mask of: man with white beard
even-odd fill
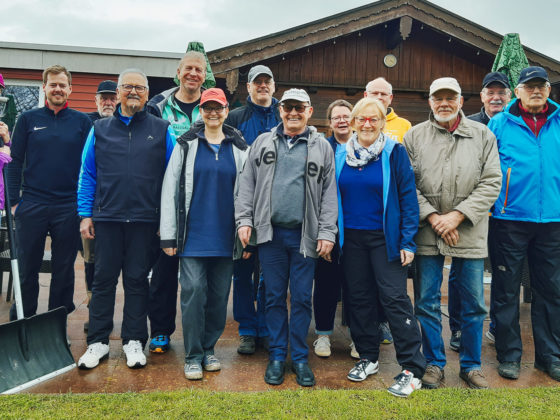
[[[471,388],[487,388],[488,384],[481,369],[481,349],[483,322],[486,315],[484,300],[483,279],[484,259],[487,255],[488,211],[498,196],[501,186],[501,171],[495,136],[485,125],[467,119],[462,111],[463,99],[460,86],[455,78],[446,77],[435,80],[430,87],[429,103],[431,108],[429,120],[415,126],[404,135],[404,142],[414,170],[420,213],[419,231],[416,237],[417,249],[417,273],[420,290],[416,292],[415,313],[421,325],[423,350],[428,364],[423,380],[423,387],[437,389],[443,380],[446,361],[442,332],[440,304],[443,264],[446,256],[452,257],[461,304],[460,376]]]

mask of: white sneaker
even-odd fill
[[[146,364],[146,357],[143,351],[142,343],[138,340],[130,340],[127,345],[123,345],[123,350],[126,356],[127,362],[127,366],[130,368],[143,368]]]
[[[379,369],[379,365],[377,361],[374,363],[367,359],[362,359],[356,363],[354,367],[350,370],[347,376],[348,379],[354,381],[359,382],[364,380],[370,375],[377,373]]]
[[[97,366],[101,360],[108,357],[109,351],[109,345],[98,342],[88,345],[86,351],[80,358],[78,362],[78,367],[84,369],[91,369]]]
[[[191,363],[187,362],[184,366],[184,373],[186,378],[190,380],[196,380],[201,379],[203,378],[203,374],[202,367],[200,363],[192,362]]]
[[[331,354],[331,348],[330,339],[328,335],[318,335],[318,338],[313,342],[314,350],[315,354],[320,357],[329,357]]]
[[[205,355],[203,359],[202,364],[205,370],[208,371],[219,371],[221,368],[221,364],[218,358],[214,355]]]
[[[350,345],[351,352],[350,353],[351,357],[355,359],[360,359],[360,356],[356,349],[354,342],[352,341]]]
[[[395,396],[400,397],[408,397],[411,393],[417,389],[421,389],[422,385],[421,380],[415,377],[411,372],[407,370],[403,370],[400,374],[395,377],[395,382],[387,389],[389,393]]]

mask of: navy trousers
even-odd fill
[[[176,327],[175,322],[176,314],[178,283],[179,257],[166,255],[161,249],[156,250],[157,260],[152,268],[152,274],[149,289],[149,306],[150,336],[153,337],[160,335],[172,335]]]
[[[63,306],[71,313],[75,308],[73,301],[74,287],[74,264],[77,254],[80,240],[79,231],[79,220],[75,202],[63,204],[42,204],[23,199],[17,208],[15,216],[19,267],[24,316],[29,317],[36,314],[38,303],[39,285],[38,276],[43,258],[47,234],[51,236],[51,259],[52,273],[48,304],[48,311]],[[10,310],[10,320],[17,319],[15,303]]]
[[[266,306],[266,321],[269,333],[269,360],[286,361],[289,343],[292,362],[307,362],[308,353],[309,349],[306,340],[311,320],[311,300],[313,280],[316,262],[315,258],[305,257],[299,252],[301,239],[301,228],[289,229],[274,227],[272,241],[259,245],[259,256],[265,284]],[[288,322],[287,295],[288,287],[290,291],[290,316]]]

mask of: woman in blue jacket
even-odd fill
[[[363,98],[355,106],[351,114],[351,124],[356,132],[346,144],[346,153],[336,154],[336,174],[339,196],[339,220],[340,240],[343,253],[345,277],[343,286],[345,303],[351,335],[361,359],[349,372],[348,379],[355,381],[362,381],[378,371],[379,341],[378,335],[377,304],[381,301],[394,337],[397,359],[403,370],[388,391],[397,396],[406,396],[420,387],[425,368],[425,360],[420,351],[421,343],[420,333],[407,292],[407,265],[412,262],[416,249],[414,238],[418,228],[419,212],[413,171],[404,147],[383,134],[386,118],[385,108],[377,99]]]

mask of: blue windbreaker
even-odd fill
[[[503,112],[493,117],[487,127],[496,135],[503,178],[502,188],[493,210],[493,217],[499,219],[542,223],[555,222],[560,222],[560,112],[559,105],[548,99],[547,121],[541,129],[537,137],[525,123],[519,111],[518,100],[514,100]]]

